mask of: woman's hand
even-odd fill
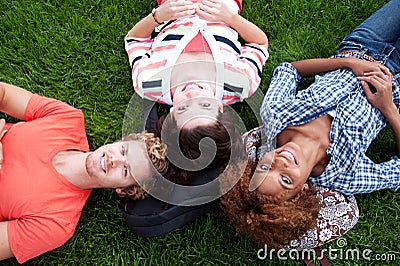
[[[382,112],[385,117],[390,112],[397,109],[393,102],[392,97],[392,80],[393,76],[389,69],[382,65],[378,63],[378,71],[364,72],[363,76],[359,76],[358,78],[361,82],[362,87],[365,93],[368,100],[371,104]],[[375,87],[376,92],[373,90],[371,90],[371,85]]]
[[[3,137],[7,131],[8,130],[4,129],[5,125],[5,121],[4,119],[0,119],[0,170],[2,165],[3,159],[2,145],[1,141]]]
[[[180,0],[170,0],[165,2],[156,9],[156,18],[160,23],[165,21],[177,19],[185,16],[190,15],[195,13],[195,8],[194,4],[190,1]]]
[[[238,14],[234,12],[228,7],[224,1],[220,0],[205,0],[199,3],[198,2],[198,7],[196,9],[196,14],[201,18],[207,21],[212,22],[223,22],[229,24],[233,17]]]
[[[229,7],[224,1],[220,0],[203,0],[200,4],[199,2],[196,9],[196,13],[200,18],[205,20],[209,22],[221,22],[225,23],[235,30],[241,37],[246,43],[255,43],[263,46],[268,50],[268,39],[266,34],[257,26],[251,22],[239,15],[238,13],[231,9]]]
[[[394,133],[396,141],[397,149],[398,153],[400,153],[400,115],[398,110],[392,99],[392,80],[393,76],[389,69],[382,65],[379,65],[380,71],[365,73],[363,77],[358,77],[368,100],[374,107],[380,110],[385,117],[389,123]],[[375,87],[376,91],[375,93],[371,92],[370,84]]]
[[[195,9],[193,4],[191,1],[179,0],[168,0],[155,9],[154,18],[152,13],[148,15],[133,26],[133,28],[129,31],[127,36],[133,38],[150,38],[153,31],[156,26],[160,23],[170,20],[175,19],[195,13]]]
[[[347,57],[345,60],[347,61],[346,64],[353,72],[356,76],[364,76],[365,73],[370,73],[379,72],[381,71],[379,67],[383,65],[377,62],[373,62],[356,58],[354,57]]]

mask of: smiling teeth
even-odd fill
[[[294,157],[290,152],[286,151],[282,151],[281,154],[284,156],[289,157],[289,159],[295,162],[295,158]]]
[[[106,171],[105,162],[105,156],[103,156],[100,161],[102,169],[105,171]]]

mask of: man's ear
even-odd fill
[[[126,193],[120,188],[116,188],[115,190],[117,194],[121,195],[125,195]]]

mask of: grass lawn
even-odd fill
[[[83,110],[86,118],[86,127],[90,145],[92,149],[120,138],[125,110],[133,93],[129,66],[124,47],[123,38],[133,24],[150,12],[156,1],[134,0],[130,1],[114,0],[0,0],[0,80],[20,86],[38,94],[59,99]],[[147,239],[135,236],[130,232],[118,210],[118,199],[112,191],[95,190],[90,197],[82,215],[74,236],[62,247],[29,261],[28,265],[248,265],[305,265],[301,260],[257,259],[257,252],[259,247],[246,237],[236,234],[234,230],[218,212],[214,212],[190,224],[184,229],[161,237]],[[268,34],[270,41],[270,58],[264,69],[261,90],[266,91],[274,68],[283,61],[292,61],[315,57],[326,57],[332,55],[343,37],[387,1],[381,0],[268,0],[245,0],[242,15],[261,27]],[[344,249],[372,250],[372,254],[384,255],[393,254],[400,259],[399,231],[400,194],[390,191],[383,191],[357,197],[360,210],[360,221],[345,237],[347,244]],[[384,160],[395,153],[395,142],[389,128],[385,130],[369,150],[369,154],[375,162]],[[330,259],[332,265],[395,265],[400,261],[341,260],[338,253],[333,253]],[[249,129],[257,125],[246,108],[238,108]],[[15,259],[1,261],[0,265],[18,265]],[[333,242],[322,248],[338,248],[337,243]]]

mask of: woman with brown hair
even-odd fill
[[[310,184],[309,189],[301,191],[296,197],[288,201],[284,201],[265,195],[258,191],[250,189],[250,182],[257,165],[257,156],[261,151],[261,141],[263,133],[263,128],[259,127],[245,134],[244,140],[249,160],[230,164],[219,178],[222,189],[236,182],[238,173],[242,173],[239,180],[228,193],[221,198],[220,205],[225,215],[238,232],[249,235],[254,241],[261,245],[267,245],[269,250],[273,249],[277,250],[281,248],[302,250],[316,247],[338,238],[352,228],[358,222],[358,208],[354,196],[345,196],[338,192]]]
[[[260,84],[263,67],[269,57],[267,35],[257,26],[240,15],[242,8],[242,0],[157,0],[158,6],[149,14],[134,25],[125,38],[125,47],[130,63],[134,90],[141,98],[171,106],[169,110],[172,122],[166,130],[170,139],[179,136],[180,147],[174,148],[178,151],[182,150],[187,159],[196,159],[189,156],[192,152],[199,153],[198,145],[203,138],[211,138],[216,145],[218,156],[229,156],[230,152],[224,154],[230,136],[221,121],[226,120],[225,107],[242,101],[254,94]],[[218,164],[222,165],[227,162],[223,160]],[[239,35],[243,41],[243,45],[239,40]]]
[[[230,216],[240,230],[249,232],[256,240],[284,245],[289,243],[290,236],[283,238],[271,234],[262,236],[260,232],[270,230],[266,227],[272,219],[278,221],[277,226],[283,228],[287,225],[304,224],[302,219],[309,220],[310,228],[315,224],[315,210],[319,204],[309,205],[312,211],[299,219],[300,211],[304,205],[300,201],[308,202],[305,196],[308,192],[319,197],[313,190],[319,186],[329,188],[347,195],[372,192],[383,189],[400,189],[400,156],[394,156],[387,161],[378,164],[367,157],[366,152],[371,143],[388,122],[393,130],[397,151],[400,152],[400,94],[399,90],[400,78],[400,0],[392,0],[377,11],[344,38],[337,52],[332,58],[303,60],[291,63],[283,63],[276,68],[261,108],[261,113],[265,135],[265,151],[260,155],[254,173],[246,173],[243,178],[249,180],[249,185],[236,185],[242,194],[230,195],[236,200],[225,201],[224,205],[228,213],[230,204],[236,208],[235,202],[239,196],[244,199],[249,198],[240,207],[248,220],[244,220],[234,214]],[[315,81],[307,89],[296,92],[302,78],[317,75]],[[285,207],[285,211],[266,213],[266,208],[271,200]],[[253,225],[256,220],[255,226],[245,227],[245,222]],[[293,238],[298,237],[293,230]]]

